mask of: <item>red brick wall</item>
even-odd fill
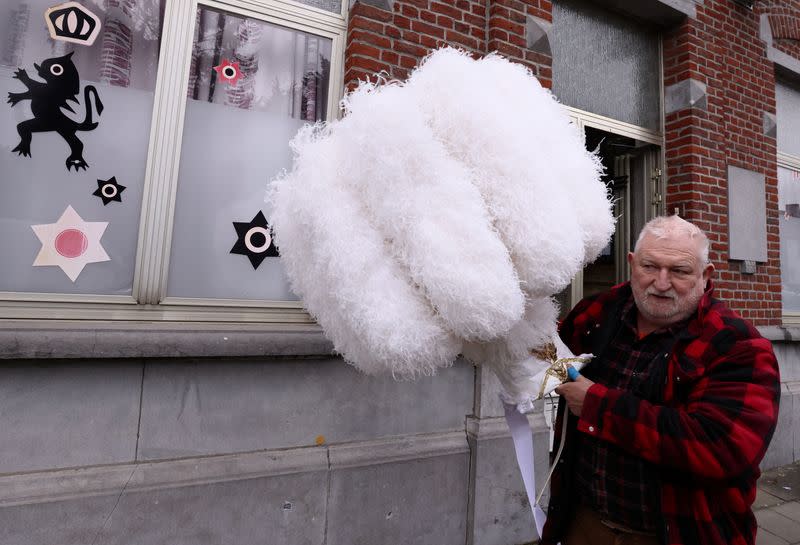
[[[552,3],[548,0],[496,0],[489,2],[488,27],[489,31],[488,40],[488,51],[496,51],[513,60],[520,62],[529,66],[543,85],[549,89],[552,85],[552,60],[549,56],[529,50],[526,46],[526,29],[527,14],[552,23]]]
[[[707,85],[707,110],[688,108],[666,115],[667,210],[680,209],[686,217],[708,232],[711,242],[711,257],[717,268],[717,294],[746,317],[760,325],[779,324],[781,320],[781,299],[777,197],[776,139],[763,135],[763,114],[775,114],[774,67],[766,58],[766,48],[759,36],[759,23],[763,5],[753,12],[738,6],[731,0],[708,0],[697,8],[697,17],[666,33],[664,39],[665,87],[690,77]],[[758,265],[755,275],[741,274],[738,262],[728,262],[728,229],[727,168],[729,164],[764,174],[766,181],[768,262]]]
[[[766,0],[759,8],[759,12],[768,14],[771,29],[773,37],[773,46],[777,49],[794,57],[800,59],[800,0]]]
[[[548,56],[534,53],[526,48],[525,27],[526,13],[549,20],[552,7],[549,0],[397,0],[391,11],[382,9],[357,1],[350,12],[345,59],[345,82],[350,88],[360,79],[373,79],[381,73],[390,78],[404,79],[423,57],[432,50],[445,44],[459,47],[479,56],[497,50],[507,57],[527,64],[548,88],[551,82],[551,60]]]

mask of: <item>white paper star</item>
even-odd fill
[[[73,283],[87,264],[108,261],[110,258],[100,243],[100,239],[108,226],[108,222],[86,222],[78,215],[72,207],[68,206],[56,223],[35,225],[31,226],[36,235],[42,243],[42,247],[32,266],[59,266]]]

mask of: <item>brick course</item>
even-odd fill
[[[762,0],[759,7],[759,13],[767,14],[773,38],[773,47],[795,58],[800,59],[800,0]]]
[[[495,50],[510,58],[529,66],[546,87],[551,87],[551,61],[548,56],[537,54],[527,49],[525,36],[526,16],[530,15],[550,20],[552,7],[548,0],[397,0],[390,11],[357,1],[350,11],[345,61],[345,83],[350,89],[360,80],[374,80],[380,77],[403,79],[430,51],[443,45],[450,45],[461,48],[478,56]]]
[[[790,53],[796,46],[800,2],[758,2],[754,11],[749,11],[728,0],[712,0],[697,6],[697,17],[665,33],[664,42],[665,85],[671,85],[690,77],[707,85],[707,110],[689,108],[666,115],[665,140],[668,178],[667,210],[683,210],[686,217],[710,233],[711,257],[717,267],[718,294],[746,317],[761,325],[774,325],[781,323],[780,251],[778,230],[776,140],[763,134],[763,113],[775,114],[774,67],[766,58],[765,44],[759,39],[760,14],[768,15],[774,38],[790,43],[780,49]],[[727,168],[730,164],[764,174],[766,181],[768,262],[758,265],[756,275],[741,274],[737,263],[728,261]]]

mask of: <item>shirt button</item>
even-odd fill
[[[676,376],[676,381],[679,382],[681,381],[679,380],[681,380],[679,376],[677,378]]]
[[[589,426],[588,430],[593,433],[594,432],[594,428],[593,426]]]

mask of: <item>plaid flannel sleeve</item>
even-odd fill
[[[709,479],[726,479],[752,468],[763,456],[776,426],[780,391],[778,366],[769,341],[762,338],[739,340],[726,353],[709,364],[700,376],[684,380],[682,400],[669,406],[653,404],[623,390],[607,388],[600,384],[593,384],[587,393],[578,424],[579,431],[616,445],[655,464],[676,469]],[[680,382],[681,375],[670,378]]]

